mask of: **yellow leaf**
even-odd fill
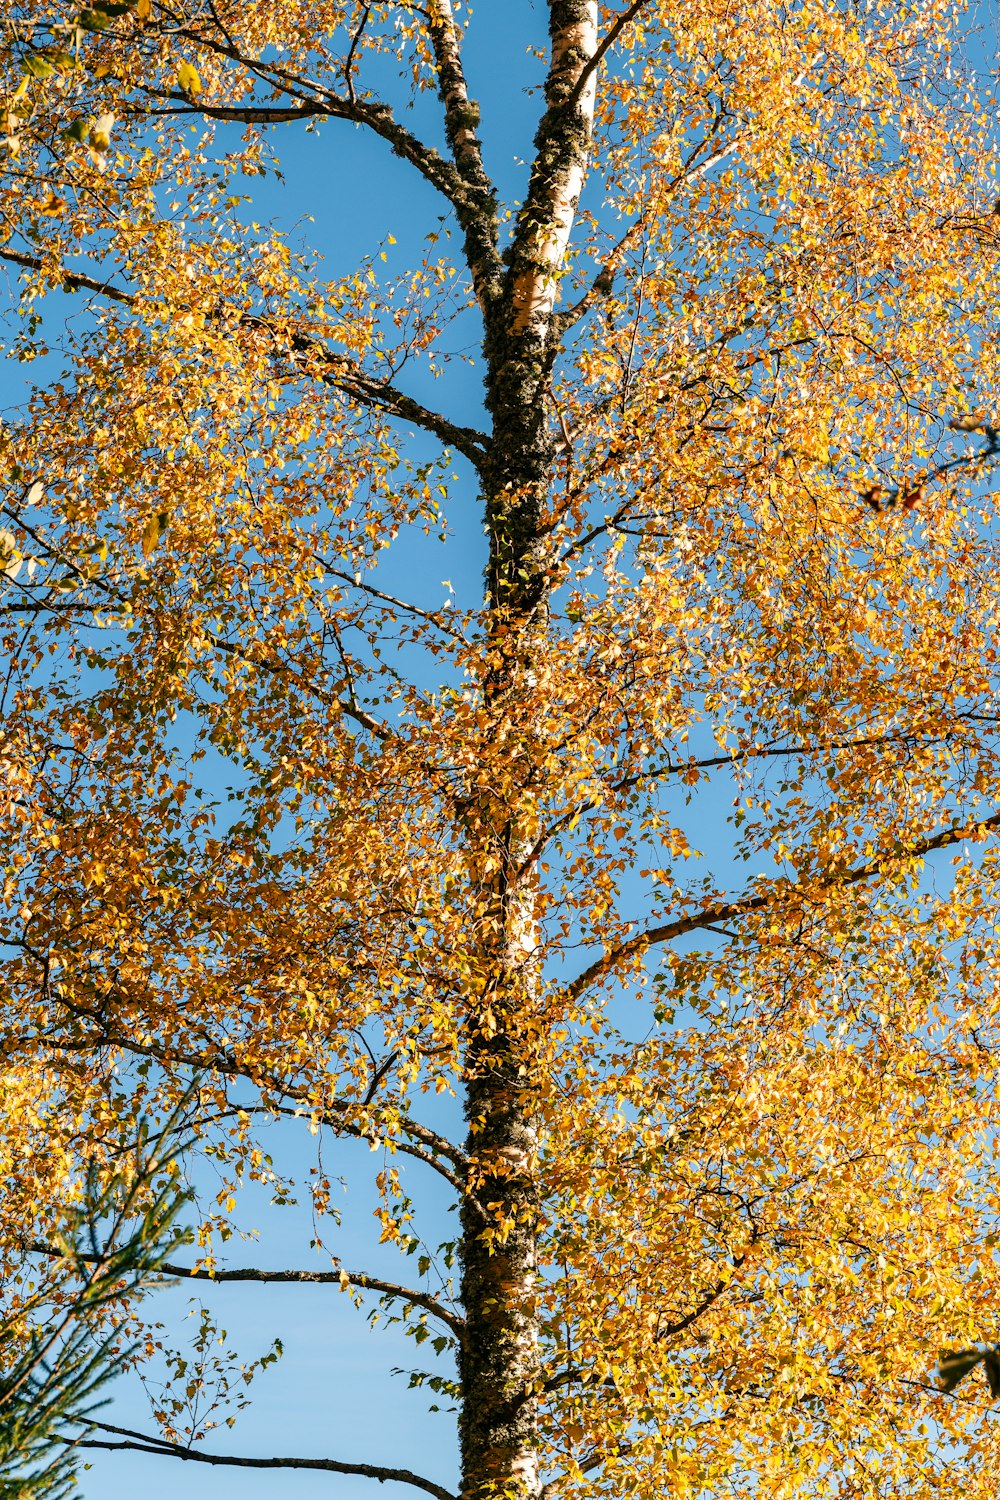
[[[177,67],[176,76],[181,88],[187,93],[196,96],[203,91],[203,86],[197,70],[190,62],[182,61]]]
[[[168,516],[164,511],[150,516],[144,527],[141,542],[141,549],[144,556],[148,557],[155,549],[167,528],[168,522]]]
[[[104,153],[110,147],[110,133],[116,117],[110,113],[106,113],[97,117],[90,128],[89,143],[94,150]]]

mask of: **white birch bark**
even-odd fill
[[[517,334],[546,324],[554,308],[569,241],[589,159],[596,90],[597,69],[587,72],[598,48],[598,8],[596,0],[586,0],[583,5],[554,7],[552,12],[566,11],[565,21],[553,30],[548,93],[551,110],[572,99],[560,142],[557,132],[553,132],[559,151],[556,163],[536,162],[536,173],[541,169],[537,191],[529,195],[522,231],[522,248],[527,262],[517,275],[513,287],[513,329]]]

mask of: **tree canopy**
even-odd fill
[[[544,47],[519,6],[498,21],[451,1],[147,0],[95,5],[7,0],[0,53],[6,120],[0,253],[22,293],[8,345],[34,380],[2,426],[2,1048],[19,1107],[3,1111],[5,1275],[16,1279],[87,1163],[107,1171],[142,1116],[170,1111],[198,1074],[198,1150],[222,1175],[181,1276],[222,1277],[249,1183],[286,1193],[260,1130],[284,1117],[327,1144],[309,1180],[318,1228],[292,1274],[365,1302],[380,1297],[434,1356],[412,1379],[455,1401],[466,1499],[616,1496],[992,1496],[1000,1453],[983,1371],[939,1389],[938,1351],[994,1341],[1000,1292],[992,1111],[998,1035],[997,373],[995,99],[977,72],[976,16],[950,0],[547,0]],[[318,196],[334,180],[355,236],[350,154],[361,138],[384,150],[383,212],[356,264],[335,269],[270,189],[283,154],[308,149]],[[408,1253],[403,1282],[342,1264],[329,1154],[370,1160],[379,1206],[375,1237]],[[107,1441],[212,1461],[212,1444],[161,1401],[144,1433]],[[337,1454],[261,1461],[390,1479],[449,1500],[434,1477]],[[520,186],[504,157],[504,110],[525,84],[530,93]],[[525,71],[488,69],[476,42],[491,25],[517,30]],[[425,1183],[453,1195],[459,1227],[420,1217]]]

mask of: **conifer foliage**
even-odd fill
[[[318,1308],[340,1292],[402,1320],[428,1359],[411,1379],[456,1407],[464,1500],[566,1500],[581,1495],[936,1498],[992,1496],[1000,1454],[990,1402],[1000,1303],[992,1102],[999,1035],[998,430],[994,98],[975,79],[975,17],[952,0],[566,0],[470,10],[453,0],[94,0],[2,0],[0,253],[22,298],[9,343],[34,385],[0,430],[2,966],[0,1053],[19,1107],[3,1111],[5,1285],[31,1274],[60,1197],[88,1166],[104,1181],[140,1119],[167,1117],[197,1074],[198,1243],[171,1275],[311,1283]],[[153,1400],[148,1430],[105,1435],[106,1443],[209,1464],[265,1464],[390,1480],[449,1500],[440,1477],[320,1449],[283,1459],[199,1428],[179,1397]],[[245,1188],[293,1194],[264,1132],[277,1120],[310,1151],[314,1237],[295,1266],[232,1267],[226,1239],[255,1221]],[[404,1252],[402,1278],[342,1256],[332,1194],[340,1163],[373,1164],[377,1239]],[[373,203],[371,240],[354,264],[320,256],[302,216],[338,192],[347,244]],[[279,223],[273,172],[306,159],[318,195]],[[427,1183],[458,1209],[444,1231],[421,1208]]]
[[[80,1450],[89,1446],[89,1434],[101,1428],[93,1413],[109,1398],[105,1387],[128,1366],[138,1352],[123,1333],[121,1311],[137,1301],[173,1251],[188,1243],[188,1234],[175,1223],[188,1199],[165,1152],[178,1143],[170,1139],[183,1114],[183,1103],[152,1140],[148,1128],[140,1125],[138,1150],[109,1177],[95,1161],[87,1171],[75,1203],[64,1209],[58,1231],[51,1229],[47,1240],[33,1245],[34,1276],[9,1290],[0,1324],[0,1494],[7,1500],[60,1500],[77,1493]]]

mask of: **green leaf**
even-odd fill
[[[84,9],[77,18],[77,23],[85,30],[93,32],[100,32],[106,30],[111,24],[113,16],[103,9]]]
[[[22,60],[22,68],[24,72],[35,78],[44,79],[51,76],[55,71],[53,63],[38,53],[25,56]]]

